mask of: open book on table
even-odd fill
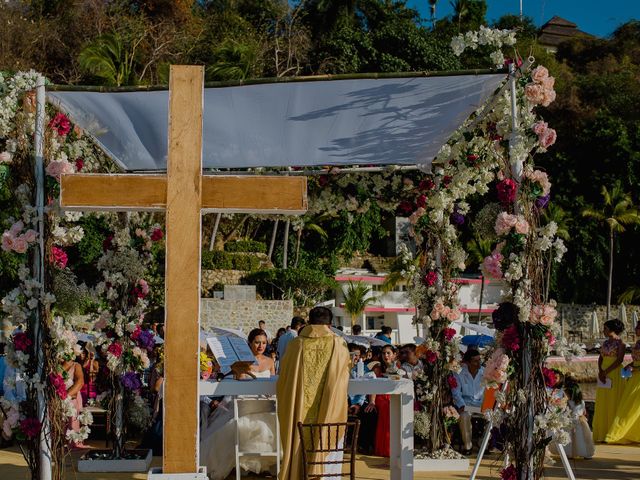
[[[206,340],[209,347],[218,364],[220,365],[220,371],[225,375],[231,372],[231,367],[238,362],[245,362],[249,364],[257,364],[257,361],[246,341],[243,338],[223,336],[218,336],[214,337],[208,337]]]

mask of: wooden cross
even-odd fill
[[[165,341],[164,438],[163,473],[198,473],[199,343],[201,221],[201,211],[268,213],[302,213],[307,210],[306,177],[202,176],[203,66],[170,66],[169,121],[167,175],[146,175],[132,174],[110,175],[84,174],[62,175],[59,204],[66,210],[166,210]]]

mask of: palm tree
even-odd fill
[[[492,241],[487,239],[482,239],[474,235],[474,238],[467,243],[467,251],[470,261],[477,264],[481,275],[481,289],[479,299],[478,322],[480,322],[482,314],[481,312],[482,308],[485,284],[485,277],[480,266],[485,258],[491,254],[492,248]]]
[[[232,40],[226,40],[214,52],[216,59],[215,63],[207,68],[207,73],[216,79],[225,80],[243,80],[251,76],[256,72],[259,61],[259,52],[257,46],[253,44],[240,43]]]
[[[375,297],[369,296],[370,291],[370,287],[361,281],[355,282],[349,281],[348,287],[345,296],[344,310],[351,315],[351,326],[355,325],[356,319],[362,315],[368,305],[372,304],[376,301]]]
[[[297,232],[296,249],[295,261],[294,266],[296,267],[298,266],[302,235],[304,230],[316,232],[318,235],[324,239],[328,239],[328,234],[325,229],[321,225],[322,221],[326,220],[329,216],[325,214],[313,218],[306,216],[302,217],[303,222]]]
[[[80,53],[78,58],[81,68],[104,80],[107,85],[114,86],[130,85],[135,83],[134,70],[134,64],[136,60],[136,47],[140,43],[141,39],[130,45],[119,33],[115,32],[101,35],[84,48]]]
[[[603,203],[601,208],[590,207],[582,210],[582,217],[591,218],[600,223],[606,224],[609,230],[609,264],[606,319],[609,319],[610,315],[613,268],[614,244],[615,233],[620,234],[625,232],[625,226],[640,225],[640,211],[633,204],[630,194],[623,191],[620,181],[616,181],[610,191],[604,186],[601,187],[601,194],[603,198]]]
[[[632,303],[636,300],[640,300],[640,285],[634,285],[627,288],[618,298],[618,303],[623,303],[628,304]]]

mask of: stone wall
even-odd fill
[[[591,305],[563,304],[561,303],[556,306],[559,314],[557,321],[564,320],[565,336],[569,337],[573,335],[572,340],[578,341],[581,338],[583,342],[589,341],[602,337],[602,329],[606,314],[606,305]],[[623,336],[626,339],[632,339],[634,334],[633,313],[637,311],[640,318],[640,306],[636,305],[626,305],[627,321],[627,330]],[[599,330],[597,334],[592,335],[592,315],[594,310],[597,312]],[[618,318],[619,314],[619,305],[611,305],[611,318]]]
[[[239,285],[241,278],[249,272],[238,270],[202,270],[201,286],[204,297],[213,296],[212,290],[214,285],[218,283],[225,285]]]
[[[272,300],[268,301],[254,300],[222,300],[204,297],[201,301],[201,326],[205,331],[208,326],[215,326],[239,329],[248,334],[253,328],[257,328],[259,320],[264,320],[267,328],[273,336],[279,327],[285,327],[290,324],[293,313],[293,302],[289,300]]]

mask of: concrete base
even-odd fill
[[[137,453],[143,458],[135,459],[86,459],[82,458],[78,460],[78,472],[143,472],[148,471],[152,460],[152,450],[148,450],[134,450],[133,452]]]
[[[198,473],[168,473],[166,474],[162,473],[162,467],[157,467],[159,468],[154,468],[148,471],[148,480],[208,480],[206,472],[206,467],[200,467]]]
[[[414,459],[414,472],[452,471],[463,471],[465,472],[469,470],[469,459]]]

